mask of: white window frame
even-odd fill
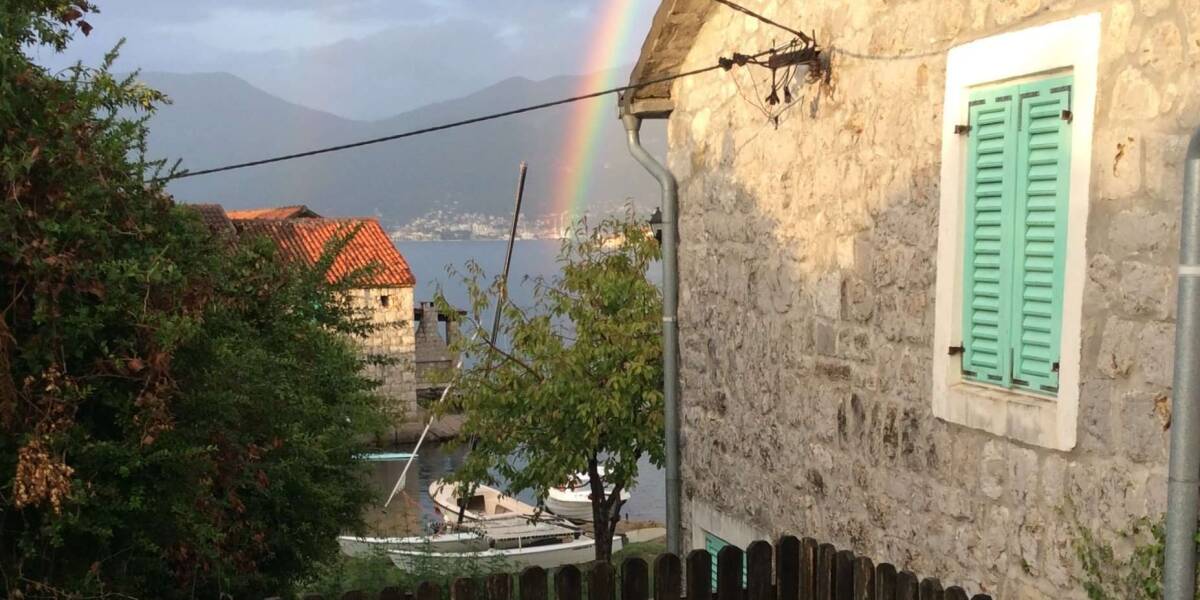
[[[953,48],[948,52],[942,133],[942,150],[932,391],[933,415],[949,422],[986,431],[1042,447],[1065,451],[1075,447],[1080,384],[1082,294],[1086,277],[1086,238],[1101,22],[1099,12],[985,38]],[[1055,399],[1022,391],[985,386],[962,378],[960,353],[951,355],[950,348],[962,345],[962,291],[967,137],[953,133],[955,124],[967,124],[969,92],[974,88],[1068,70],[1073,75],[1072,100],[1072,136],[1059,381],[1059,391]]]

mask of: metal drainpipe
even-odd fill
[[[1193,600],[1195,589],[1197,512],[1200,501],[1200,364],[1200,276],[1200,128],[1192,136],[1186,155],[1180,231],[1180,255],[1178,277],[1177,316],[1168,494],[1167,519],[1165,537],[1164,600]]]
[[[667,551],[678,555],[682,553],[681,534],[680,416],[678,389],[679,376],[678,361],[678,330],[677,326],[678,278],[677,246],[678,242],[678,201],[676,180],[669,170],[655,159],[641,146],[639,134],[642,118],[624,113],[622,118],[627,134],[628,145],[632,156],[660,183],[662,195],[663,326],[664,394],[665,416]]]

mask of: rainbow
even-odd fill
[[[609,95],[573,104],[561,144],[562,162],[552,189],[552,203],[555,212],[564,213],[572,221],[584,215],[586,195],[590,185],[596,161],[595,153],[599,145],[601,127],[616,127],[614,101]],[[637,0],[602,0],[598,5],[599,14],[588,47],[584,65],[585,74],[577,89],[578,95],[617,86],[622,74],[615,69],[632,42],[631,35],[636,15]]]

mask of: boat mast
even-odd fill
[[[528,164],[521,160],[515,198],[515,205],[496,304],[486,365],[486,371],[491,370],[495,346],[498,338],[503,306],[507,299],[507,286],[524,191]],[[466,499],[460,496],[457,524],[462,525],[466,504]],[[470,450],[472,451],[477,447],[478,437],[472,440]],[[474,492],[473,486],[464,497],[469,498]]]
[[[519,172],[516,201],[503,269],[499,296],[493,321],[491,343],[495,345],[499,326],[502,306],[507,297],[507,285],[525,184],[528,163],[522,161],[519,166]],[[420,448],[433,424],[436,415],[431,414],[401,474],[384,504],[385,509],[406,482],[406,475],[417,456]],[[437,404],[444,402],[456,380],[451,380],[443,390]],[[454,373],[460,373],[465,357],[460,356],[455,366]],[[457,522],[461,524],[466,503],[461,501]],[[472,342],[478,338],[478,328],[472,335]],[[492,353],[489,349],[488,364],[490,369]],[[477,442],[473,440],[471,447],[473,450]]]

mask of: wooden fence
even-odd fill
[[[653,578],[646,560],[631,557],[621,563],[619,575],[612,565],[598,562],[584,565],[584,570],[571,565],[554,570],[552,579],[543,568],[531,567],[517,575],[515,594],[512,575],[496,574],[477,580],[462,578],[454,580],[449,589],[451,600],[737,600],[992,600],[985,594],[970,596],[959,586],[944,588],[936,578],[921,579],[888,563],[875,564],[868,558],[807,538],[783,537],[775,547],[764,541],[753,542],[745,551],[730,545],[718,551],[716,589],[713,589],[711,556],[702,549],[688,553],[685,564],[674,554],[660,554],[653,562]],[[443,592],[437,584],[423,581],[413,592],[388,587],[377,594],[354,591],[343,594],[340,600],[443,600]],[[320,595],[307,595],[304,600],[323,600]],[[553,579],[553,599],[548,580]]]

